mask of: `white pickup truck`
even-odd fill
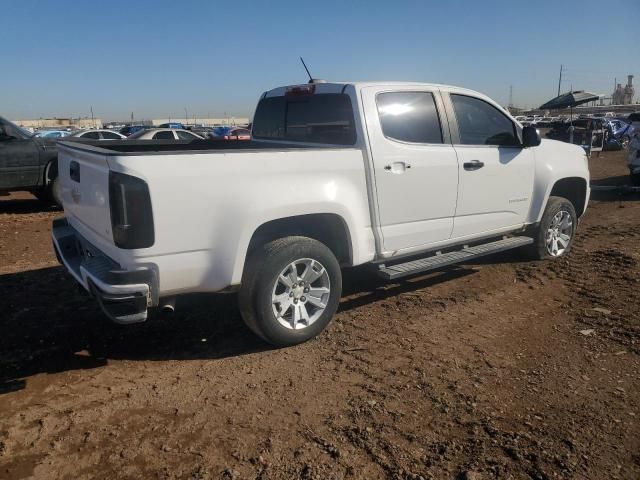
[[[277,88],[262,94],[255,113],[251,141],[214,142],[114,141],[108,144],[59,142],[59,172],[65,217],[54,222],[52,236],[58,258],[81,285],[95,296],[107,315],[121,324],[145,321],[149,307],[173,308],[176,296],[187,293],[239,291],[239,306],[245,322],[257,335],[278,346],[297,344],[318,335],[331,321],[341,297],[341,268],[365,264],[384,279],[397,279],[512,248],[527,247],[538,258],[562,256],[568,252],[589,198],[589,172],[585,154],[581,147],[543,139],[533,127],[522,127],[499,105],[480,93],[457,87],[417,83],[313,83]]]

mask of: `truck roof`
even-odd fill
[[[479,92],[466,88],[450,85],[420,82],[392,81],[342,81],[320,82],[316,81],[315,83],[294,84],[275,88],[264,92],[262,98],[284,95],[287,90],[293,88],[315,85],[315,93],[340,93],[344,91],[345,87],[352,86],[357,90],[367,87],[386,87],[391,88],[416,86],[414,87],[437,89],[446,89],[454,92],[472,94],[479,97],[488,98],[487,96]]]

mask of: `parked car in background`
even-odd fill
[[[37,132],[36,131],[35,136],[39,138],[47,138],[51,139],[56,138],[63,138],[71,135],[71,132],[64,130],[41,130]]]
[[[328,326],[339,305],[342,287],[342,268],[366,264],[383,279],[394,280],[513,248],[527,247],[535,258],[558,258],[568,254],[589,199],[589,171],[585,152],[577,146],[541,139],[535,128],[521,127],[498,103],[477,92],[456,87],[416,83],[317,83],[279,87],[262,94],[256,109],[251,142],[201,142],[176,146],[158,141],[152,153],[143,142],[128,141],[106,144],[59,142],[64,217],[54,221],[52,235],[57,256],[77,282],[94,295],[108,316],[121,323],[145,322],[149,307],[174,308],[176,295],[195,292],[238,291],[239,309],[248,327],[266,341],[282,347],[312,339]]]
[[[48,203],[59,203],[57,151],[57,138],[43,137],[38,137],[28,132],[0,116],[0,193],[23,190],[31,192],[39,199]]]
[[[616,140],[621,149],[626,149],[637,130],[631,125],[619,119],[614,119],[604,118],[604,124],[608,131],[608,140]]]
[[[628,168],[629,166],[631,184],[635,186],[640,186],[640,130],[635,133],[629,144],[628,151]]]
[[[206,139],[207,138],[209,137],[209,133],[212,129],[214,127],[200,126],[190,126],[185,129],[196,134]]]
[[[151,127],[143,125],[128,125],[119,130],[121,131],[118,132],[128,137],[129,136],[139,131],[151,128]]]
[[[127,137],[120,133],[105,129],[100,129],[96,130],[83,130],[74,132],[68,137],[73,138],[78,138],[98,140],[117,140],[126,139]]]
[[[215,140],[251,140],[251,131],[245,128],[235,127],[215,127],[210,131],[208,135],[210,139]]]
[[[535,124],[537,128],[548,128],[551,126],[552,118],[550,117],[542,117],[537,120]]]
[[[174,122],[170,122],[168,123],[164,123],[158,126],[158,128],[162,128],[181,129],[185,129],[184,125],[181,123]]]
[[[182,129],[162,128],[154,128],[152,129],[147,129],[139,131],[136,133],[129,136],[128,139],[133,140],[186,140],[190,141],[195,140],[203,140],[204,138],[190,131]]]
[[[637,131],[640,131],[640,112],[635,112],[631,114],[626,118],[626,122],[633,126]]]

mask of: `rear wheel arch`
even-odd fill
[[[581,177],[568,177],[557,180],[554,184],[551,190],[547,201],[552,197],[561,197],[569,200],[572,204],[578,217],[579,217],[584,213],[585,207],[587,187],[587,183],[585,179]]]
[[[334,254],[341,266],[350,266],[353,262],[353,252],[350,232],[347,223],[341,215],[330,213],[311,214],[299,215],[271,220],[262,224],[256,229],[251,237],[245,258],[245,264],[251,253],[261,246],[276,239],[292,236],[301,236],[314,239],[326,245]]]

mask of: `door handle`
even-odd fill
[[[406,169],[410,169],[411,168],[411,164],[404,162],[394,162],[394,163],[390,165],[386,165],[382,168],[387,171],[391,171],[393,173],[403,173]]]
[[[463,165],[464,169],[470,171],[477,170],[483,167],[484,167],[484,162],[482,162],[478,160],[473,160],[469,162],[464,162]]]

